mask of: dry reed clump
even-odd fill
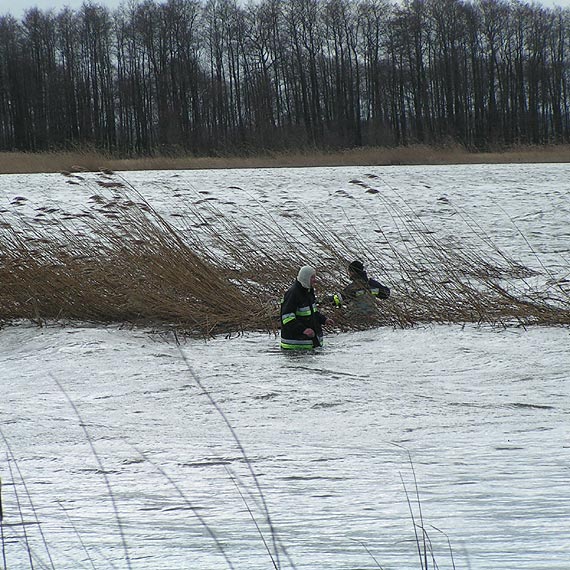
[[[260,321],[268,328],[270,323],[258,318],[242,289],[228,280],[225,272],[211,264],[179,236],[170,225],[144,201],[135,202],[126,195],[118,193],[110,200],[96,194],[91,197],[92,208],[81,213],[30,220],[20,216],[17,224],[4,222],[2,226],[0,280],[0,316],[4,319],[29,318],[39,323],[51,319],[78,319],[99,322],[170,323],[200,334],[211,334],[220,330],[239,330],[243,327],[252,328]],[[102,186],[119,190],[123,185],[99,180]]]
[[[177,225],[156,211],[135,188],[111,172],[101,172],[95,180],[67,173],[68,180],[93,190],[88,207],[74,214],[47,207],[35,208],[33,217],[24,213],[25,198],[14,199],[10,210],[4,210],[0,228],[0,320],[29,319],[40,324],[47,320],[64,319],[170,326],[185,334],[205,336],[249,330],[275,331],[278,326],[279,299],[296,275],[300,260],[319,260],[319,291],[323,298],[339,289],[346,280],[346,263],[356,257],[365,259],[374,275],[381,275],[393,289],[391,298],[378,304],[376,313],[366,318],[354,319],[349,310],[323,307],[323,311],[333,315],[340,331],[386,325],[406,327],[422,323],[468,323],[570,324],[570,295],[557,283],[544,291],[531,287],[528,280],[535,272],[503,255],[476,227],[470,227],[478,246],[463,240],[461,246],[442,241],[403,204],[376,193],[398,230],[398,239],[388,238],[381,227],[375,228],[382,245],[380,250],[364,242],[355,230],[340,237],[311,214],[288,217],[286,226],[267,212],[264,218],[239,211],[237,221],[206,198],[173,213]],[[352,182],[364,191],[374,194],[373,180]]]

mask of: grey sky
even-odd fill
[[[52,8],[58,11],[64,7],[67,6],[73,9],[77,9],[82,5],[84,0],[0,0],[0,16],[10,14],[19,19],[22,18],[25,11],[33,7],[37,7],[42,10],[46,10]],[[541,0],[539,3],[549,7],[557,6],[570,7],[570,0]],[[96,3],[104,5],[114,9],[122,3],[122,0],[95,0]]]
[[[34,7],[44,10],[53,9],[58,11],[67,6],[73,9],[78,9],[83,4],[84,0],[0,0],[0,15],[10,14],[20,19],[27,10]],[[114,9],[122,3],[121,0],[95,0],[95,3],[107,6]]]

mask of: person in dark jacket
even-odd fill
[[[314,268],[309,266],[302,266],[298,273],[297,279],[284,295],[281,305],[281,348],[289,350],[310,350],[317,347],[322,346],[323,335],[322,326],[332,324],[334,322],[318,311],[314,289],[316,278],[316,272]]]
[[[345,287],[340,295],[336,294],[333,298],[336,305],[339,306],[344,302],[354,314],[363,315],[372,315],[376,309],[376,299],[388,299],[390,295],[390,289],[375,279],[369,278],[361,261],[355,260],[348,265],[348,272],[351,282]]]

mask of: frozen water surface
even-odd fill
[[[258,569],[275,567],[249,513],[250,509],[272,553],[273,541],[251,470],[256,473],[279,545],[278,567],[308,569],[420,568],[410,509],[419,523],[418,492],[424,524],[440,568],[567,570],[570,558],[569,414],[570,330],[560,327],[521,329],[450,325],[401,330],[387,328],[328,336],[325,348],[311,355],[281,354],[274,336],[252,333],[234,339],[188,340],[179,347],[166,335],[117,327],[59,326],[40,328],[22,324],[0,330],[0,413],[4,551],[7,569],[30,568],[29,550],[36,568],[79,568]],[[347,220],[361,220],[363,233],[374,222],[389,230],[390,223],[380,212],[381,199],[403,197],[428,226],[439,225],[452,236],[460,225],[449,204],[474,217],[487,234],[514,256],[536,266],[536,251],[550,272],[568,273],[569,165],[516,165],[127,173],[126,177],[151,203],[166,212],[209,195],[229,210],[246,206],[257,212],[299,208],[306,201],[339,231]],[[3,208],[18,195],[28,199],[27,209],[49,202],[74,211],[83,207],[93,190],[64,184],[57,175],[0,176],[0,201]],[[372,194],[350,180],[360,180],[380,191]]]

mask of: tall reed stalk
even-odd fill
[[[175,205],[169,220],[123,178],[106,171],[94,178],[67,173],[68,181],[93,190],[88,206],[74,213],[37,205],[31,217],[25,197],[14,198],[10,209],[0,213],[0,320],[28,319],[40,325],[53,319],[168,326],[183,334],[207,336],[253,330],[275,331],[278,327],[279,298],[294,278],[302,259],[319,266],[319,293],[324,297],[339,290],[346,281],[346,264],[354,258],[365,259],[373,275],[380,275],[392,287],[392,295],[368,318],[355,321],[347,310],[335,310],[336,327],[341,331],[385,325],[407,327],[422,323],[476,323],[540,325],[570,324],[570,293],[559,283],[545,284],[543,290],[528,284],[538,273],[503,253],[473,220],[466,218],[466,236],[459,244],[443,239],[423,222],[400,196],[391,197],[375,188],[376,179],[351,181],[358,187],[377,198],[398,233],[390,239],[379,224],[375,229],[382,246],[367,243],[348,219],[344,235],[339,235],[310,212],[295,212],[284,226],[268,212],[263,217],[240,210],[233,217],[205,196],[191,204]]]

